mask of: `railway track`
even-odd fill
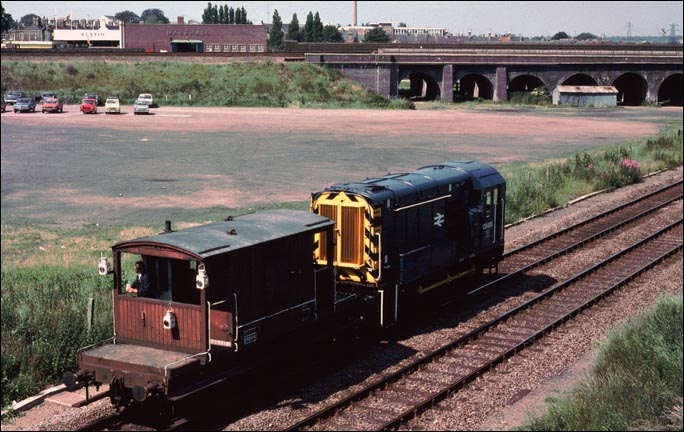
[[[347,430],[359,428],[359,419],[363,419],[361,429],[366,430],[381,430],[394,429],[464,386],[502,361],[514,355],[551,331],[556,327],[678,251],[682,249],[682,218],[638,241],[626,249],[555,285],[543,293],[406,366],[400,370],[291,426],[288,430],[301,430],[308,427],[317,430]]]
[[[545,237],[505,253],[497,271],[506,274],[467,293],[471,295],[479,291],[497,288],[511,281],[525,272],[575,250],[597,239],[638,221],[677,200],[683,199],[684,190],[683,181],[678,181],[622,205],[616,207]]]
[[[162,416],[158,405],[153,404],[145,404],[141,406],[129,407],[120,411],[114,412],[96,419],[80,427],[75,430],[82,431],[115,431],[130,430],[141,431],[148,430],[152,431],[157,430],[174,430],[182,428],[188,424],[188,420],[184,417],[171,415],[167,417]]]
[[[403,381],[405,376],[414,375],[417,371],[438,366],[425,366],[424,360],[415,364],[410,364],[381,382],[374,383],[361,391],[289,427],[294,430],[312,427],[328,429],[347,429],[350,423],[333,424],[328,422],[318,423],[320,418],[337,417],[337,413],[360,409],[355,401],[362,400],[362,406],[372,407],[371,411],[386,413],[376,425],[368,425],[369,429],[392,429],[466,384],[496,364],[496,360],[485,366],[486,359],[477,356],[479,352],[503,359],[512,355],[573,314],[568,312],[564,318],[556,317],[556,324],[548,325],[535,336],[527,336],[526,340],[514,343],[513,347],[501,352],[513,335],[524,334],[514,328],[496,333],[491,329],[511,325],[505,322],[519,310],[530,308],[532,316],[551,318],[565,309],[556,304],[540,311],[541,306],[532,307],[536,303],[545,304],[542,299],[551,294],[543,294],[499,317],[500,321],[477,324],[475,329],[425,357],[444,357],[448,363],[456,357],[478,361],[484,365],[480,368],[463,370],[457,375],[459,368],[464,364],[454,365],[446,372],[424,372],[422,377],[404,385],[390,383]],[[628,225],[643,222],[648,215],[682,197],[682,182],[679,181],[633,201],[615,208],[540,240],[507,253],[501,267],[507,272],[502,278],[507,282],[514,282],[515,276],[520,276],[531,269],[547,264],[552,265],[554,259],[558,259],[590,242],[606,236]],[[113,416],[89,425],[81,430],[139,430],[139,422],[127,421],[122,417]],[[432,392],[419,391],[435,384],[428,377],[454,377],[463,375],[459,382]],[[372,394],[380,389],[398,386],[394,396],[381,396],[381,402],[375,403],[361,393]],[[472,291],[482,293],[497,287],[502,281],[497,279]],[[405,403],[404,410],[394,413],[389,402],[394,397]],[[185,419],[175,419],[163,429],[173,429],[184,426]],[[562,288],[560,283],[555,285],[548,292],[564,289],[568,294],[573,289],[569,286]],[[417,394],[422,396],[418,402],[410,403],[407,394]],[[460,349],[463,354],[446,354],[447,349]],[[679,237],[681,247],[681,221],[679,221]],[[371,417],[357,412],[354,416]],[[587,305],[596,300],[586,300]]]
[[[465,385],[503,360],[511,356],[565,321],[665,258],[682,248],[681,211],[677,221],[665,227],[657,227],[645,220],[648,215],[682,197],[682,182],[677,182],[506,254],[504,261],[508,274],[472,291],[471,294],[486,289],[491,289],[500,284],[514,282],[514,278],[533,268],[548,263],[589,243],[633,224],[642,224],[641,231],[651,231],[647,238],[569,278],[550,287],[545,292],[465,334],[380,380],[290,426],[288,430],[315,429],[330,430],[356,428],[379,430],[396,428],[404,422]],[[359,426],[359,419],[364,419],[363,426]],[[647,244],[656,251],[645,249]],[[657,249],[664,244],[665,250]]]

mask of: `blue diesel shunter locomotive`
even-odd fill
[[[483,269],[495,267],[502,256],[504,245],[504,232],[505,180],[494,168],[484,163],[473,161],[453,161],[422,167],[411,173],[393,174],[356,182],[336,184],[311,196],[311,211],[335,221],[335,245],[330,249],[321,235],[317,242],[316,257],[321,264],[329,259],[327,251],[332,250],[337,279],[337,292],[373,299],[380,325],[385,326],[398,320],[405,302],[410,302],[411,296],[420,295],[443,285],[450,285],[463,276],[481,273]]]

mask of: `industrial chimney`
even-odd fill
[[[357,1],[352,1],[352,26],[355,27],[357,26]]]

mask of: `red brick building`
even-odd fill
[[[198,52],[217,53],[221,52],[258,53],[267,51],[268,25],[237,25],[215,24],[124,24],[122,48],[131,49],[143,49],[149,52]]]

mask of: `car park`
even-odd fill
[[[81,103],[80,107],[80,111],[84,114],[91,113],[96,114],[97,112],[97,101],[94,99],[88,98],[84,98]]]
[[[63,112],[63,100],[55,96],[42,99],[42,107],[41,109],[42,113],[51,112]]]
[[[17,91],[13,90],[7,92],[3,99],[6,104],[14,104],[18,99],[22,98],[26,98],[28,96],[22,91]]]
[[[120,102],[118,98],[110,97],[109,96],[106,100],[105,105],[105,114],[116,113],[120,113]]]
[[[137,100],[140,101],[147,103],[151,108],[153,105],[153,98],[152,94],[146,93],[142,93],[141,95],[140,93]]]
[[[36,101],[32,98],[20,98],[14,103],[13,108],[14,112],[35,112],[36,108]]]
[[[149,114],[149,104],[146,102],[138,100],[136,100],[134,104],[134,114]]]

